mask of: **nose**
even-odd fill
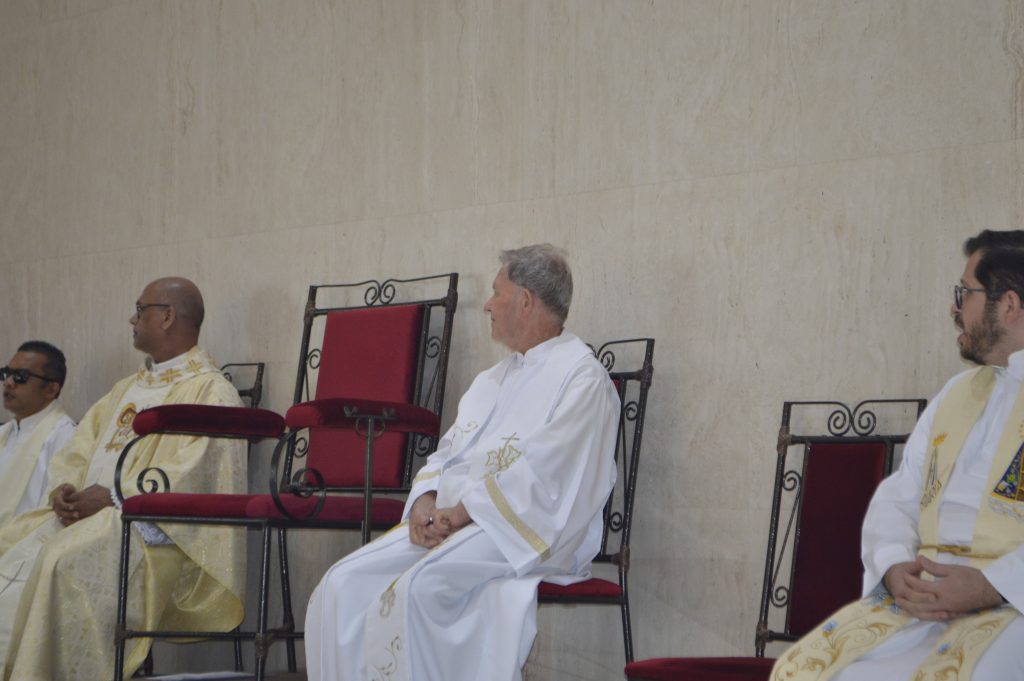
[[[959,312],[959,309],[954,302],[950,307],[950,313],[951,317],[956,318]]]
[[[491,308],[492,298],[488,298],[485,302],[483,306],[483,311],[488,314],[491,310]]]

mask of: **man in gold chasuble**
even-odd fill
[[[114,469],[121,451],[132,435],[132,420],[138,411],[161,404],[176,403],[241,406],[239,395],[197,343],[204,314],[201,293],[190,280],[167,277],[150,283],[138,298],[131,319],[135,347],[148,356],[138,372],[122,380],[88,410],[70,443],[55,456],[48,473],[49,506],[20,515],[0,531],[0,575],[11,577],[3,588],[20,595],[15,605],[0,600],[0,619],[13,620],[13,636],[0,642],[0,657],[5,661],[3,678],[21,681],[94,681],[112,678],[121,522],[111,495]],[[128,627],[229,630],[241,622],[244,572],[244,535],[234,529],[134,524],[130,566]],[[159,467],[168,474],[173,491],[240,493],[246,491],[245,443],[184,436],[151,436],[132,449],[121,479],[130,483],[144,467]],[[148,639],[129,640],[124,675],[126,679],[143,662],[149,647]],[[124,485],[127,495],[135,491],[135,484]]]
[[[771,675],[772,681],[795,680],[989,681],[1024,678],[1024,620],[1019,616],[1024,604],[1024,486],[1021,467],[1024,454],[1024,231],[996,232],[987,230],[965,242],[966,267],[954,291],[952,314],[962,358],[979,366],[952,378],[925,410],[907,443],[899,470],[880,484],[868,510],[863,527],[864,598],[840,610],[780,656]]]

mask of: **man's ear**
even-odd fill
[[[62,387],[57,383],[49,380],[46,384],[44,389],[47,396],[51,401],[56,399],[59,397]]]
[[[167,330],[173,326],[176,320],[176,310],[173,306],[161,309],[164,313],[164,318],[161,323],[161,329]]]
[[[524,287],[521,287],[521,293],[522,297],[520,301],[520,308],[524,311],[528,311],[536,305],[536,300],[532,291]]]
[[[1019,294],[1012,289],[1005,292],[1001,305],[1006,315],[1006,319],[1008,323],[1017,323],[1024,319],[1024,308],[1022,308],[1022,300]]]

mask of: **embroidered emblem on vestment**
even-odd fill
[[[942,484],[938,477],[938,448],[945,440],[948,434],[942,433],[933,439],[925,481],[922,489],[922,493],[920,503],[920,508],[924,509],[937,497],[942,488]]]
[[[512,445],[512,442],[519,440],[514,432],[511,436],[503,438],[505,444],[498,448],[487,452],[487,460],[486,465],[489,471],[493,474],[503,471],[509,468],[524,453]]]
[[[162,383],[169,384],[173,383],[182,376],[181,372],[175,368],[169,368],[160,374],[159,378]]]
[[[128,403],[122,411],[117,420],[117,428],[113,434],[111,440],[105,447],[106,451],[120,451],[133,436],[132,424],[137,413],[137,406],[133,403]]]
[[[1024,491],[1024,485],[1022,485],[1022,458],[1024,458],[1024,444],[1022,444],[1010,464],[993,489],[988,499],[989,508],[995,512],[1014,519],[1018,522],[1024,522]]]
[[[399,665],[399,658],[398,654],[402,649],[402,642],[400,636],[395,636],[385,650],[391,659],[390,661],[380,666],[374,665],[375,676],[373,681],[384,681],[391,678],[398,671]]]

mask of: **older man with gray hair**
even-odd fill
[[[614,451],[619,401],[606,372],[583,342],[563,328],[572,298],[572,276],[563,252],[546,243],[502,252],[493,291],[483,310],[490,315],[492,337],[514,353],[477,377],[461,400],[456,420],[414,480],[401,525],[331,567],[312,596],[306,619],[306,654],[309,679],[424,681],[428,679],[513,681],[519,678],[536,632],[536,591],[540,580],[566,584],[588,578],[591,559],[599,549],[602,508],[615,480]]]

